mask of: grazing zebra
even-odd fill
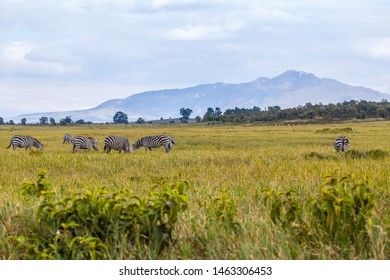
[[[94,150],[98,150],[97,142],[98,141],[90,137],[77,136],[75,137],[74,137],[72,142],[73,144],[73,152],[76,152],[80,150],[78,149],[90,150],[91,148],[91,146]]]
[[[40,150],[43,150],[43,144],[42,144],[35,138],[31,136],[24,136],[16,135],[11,138],[9,146],[8,145],[7,150],[12,144],[14,150],[18,147],[27,149],[31,150],[31,149],[33,146]]]
[[[63,139],[63,144],[66,143],[72,143],[73,138],[72,135],[71,135],[67,133],[65,133]]]
[[[348,150],[350,146],[348,138],[345,136],[341,136],[337,138],[336,139],[334,143],[334,147],[337,152],[343,151],[341,152],[343,152]]]
[[[130,144],[128,138],[116,136],[109,135],[111,136],[107,136],[104,141],[105,144],[104,149],[105,152],[108,153],[112,150],[110,149],[117,150],[118,150],[120,154],[123,149],[125,153],[129,153],[131,152],[130,148]]]
[[[143,146],[147,152],[147,149],[152,150],[152,148],[158,148],[162,146],[164,147],[167,153],[169,153],[175,143],[173,139],[173,136],[164,135],[161,135],[157,136],[147,136],[140,139],[134,144],[133,145],[133,149],[136,150]]]

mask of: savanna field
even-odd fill
[[[385,121],[313,125],[209,125],[205,124],[149,125],[13,126],[0,126],[0,257],[4,259],[219,259],[389,259],[390,201],[390,121]],[[149,152],[142,148],[129,154],[119,153],[113,150],[108,154],[103,153],[104,138],[109,135],[125,136],[133,143],[143,136],[165,134],[174,136],[175,145],[169,154],[162,147]],[[72,144],[62,144],[64,133],[88,136],[98,139],[99,151],[72,153]],[[32,135],[44,145],[44,151],[7,148],[13,135]],[[334,139],[342,134],[348,136],[351,145],[349,152],[337,154],[333,147]]]

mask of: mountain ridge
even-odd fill
[[[141,117],[147,120],[175,118],[180,117],[179,111],[182,107],[193,109],[193,116],[203,116],[209,106],[213,108],[219,107],[222,111],[237,107],[244,108],[276,106],[283,108],[289,108],[310,103],[314,104],[321,103],[325,104],[353,100],[379,101],[383,99],[390,99],[390,95],[379,91],[359,86],[352,86],[338,81],[334,79],[320,78],[311,73],[294,70],[289,70],[273,78],[261,77],[249,82],[234,84],[221,82],[197,85],[181,89],[177,88],[148,91],[137,93],[121,99],[110,99],[90,109],[70,111],[37,113],[20,115],[12,119],[26,118],[29,123],[37,123],[42,116],[53,117],[58,123],[60,119],[70,116],[75,121],[81,119],[85,121],[102,122],[111,122],[116,112],[121,111],[128,115],[129,121],[133,121]]]

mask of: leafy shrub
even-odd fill
[[[222,189],[220,197],[214,199],[211,203],[207,210],[207,216],[209,220],[213,223],[217,223],[223,226],[226,230],[236,232],[241,229],[241,225],[235,220],[237,213],[237,208],[235,202],[231,199],[228,198],[227,194],[226,189]]]
[[[46,178],[46,172],[41,170],[37,183],[28,182],[24,184],[24,194],[34,194],[40,196],[42,200],[36,211],[37,226],[33,231],[31,236],[11,236],[7,240],[14,245],[18,258],[35,259],[103,259],[107,258],[109,244],[124,239],[135,247],[148,246],[156,253],[160,252],[164,247],[168,245],[173,231],[181,212],[188,208],[188,199],[184,192],[187,185],[187,181],[181,181],[170,184],[162,180],[156,184],[155,188],[145,197],[130,194],[128,190],[122,190],[115,192],[111,192],[105,189],[92,190],[76,193],[61,200],[55,200],[48,190],[51,188]]]
[[[335,176],[329,176],[325,184],[321,187],[319,195],[303,203],[298,200],[293,191],[281,192],[277,192],[270,190],[265,190],[266,195],[265,200],[271,209],[270,214],[271,221],[282,228],[287,233],[291,239],[296,241],[302,247],[312,248],[313,253],[319,248],[329,247],[343,257],[349,258],[352,253],[365,258],[375,255],[377,242],[380,237],[377,233],[381,228],[381,222],[375,214],[373,196],[370,190],[369,181],[365,178],[358,180],[352,175],[348,175],[339,179]]]
[[[354,159],[366,158],[375,159],[383,159],[389,155],[389,153],[380,149],[371,150],[367,151],[361,151],[352,149],[346,152],[346,157]]]
[[[37,182],[29,181],[24,181],[21,189],[21,193],[23,197],[38,197],[47,195],[52,192],[51,191],[51,185],[49,181],[48,181],[46,177],[47,171],[39,168],[39,172]]]

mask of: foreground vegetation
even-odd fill
[[[390,142],[390,121],[338,124],[284,126],[226,125],[98,125],[49,127],[39,126],[5,126],[0,128],[0,151],[2,162],[0,166],[0,255],[4,259],[389,259],[390,202]],[[142,150],[129,154],[103,153],[103,139],[110,134],[125,136],[133,143],[144,135],[173,134],[176,144],[169,155],[161,148],[148,153]],[[63,132],[91,136],[99,140],[99,151],[72,153],[72,145],[62,144]],[[46,146],[43,152],[6,149],[12,136],[16,134],[33,135]],[[340,135],[348,135],[352,150],[344,154],[336,154],[332,146],[334,139]]]

